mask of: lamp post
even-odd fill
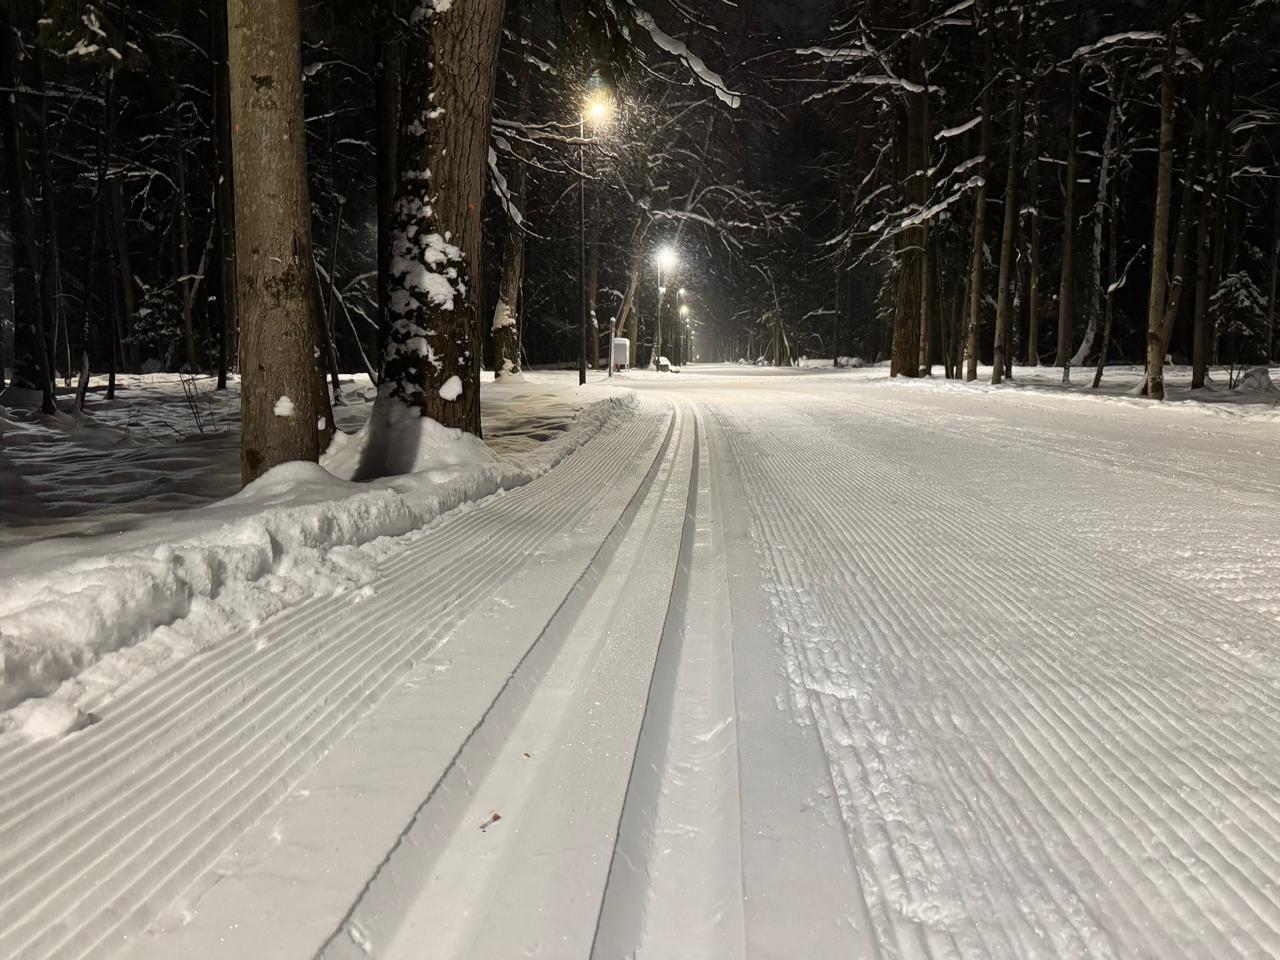
[[[659,369],[659,362],[661,355],[662,340],[661,317],[662,302],[665,291],[663,280],[664,272],[668,273],[674,269],[677,264],[677,256],[674,249],[668,245],[659,249],[656,259],[658,278],[658,300],[656,316],[656,325],[655,344],[652,363],[655,370]]]
[[[682,366],[688,361],[687,344],[687,337],[689,309],[687,304],[683,303],[679,303],[678,310],[677,333],[680,334],[680,357]],[[682,300],[685,292],[682,287],[678,292],[678,299]],[[685,331],[681,332],[679,325],[679,320],[684,320]]]
[[[585,149],[586,143],[586,124],[589,118],[595,126],[607,123],[612,111],[612,106],[606,93],[600,88],[588,94],[579,117],[579,195],[580,217],[580,300],[579,385],[586,384],[588,340],[587,322],[588,304],[587,253]],[[612,368],[612,331],[610,341],[610,373]]]

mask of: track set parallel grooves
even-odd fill
[[[1203,960],[1280,957],[1280,553],[1274,534],[1280,485],[1265,469],[1209,478],[1221,451],[1280,468],[1280,453],[1247,424],[1177,434],[1128,407],[1104,417],[1086,403],[988,403],[946,392],[875,387],[839,378],[694,371],[691,376],[633,381],[642,397],[630,413],[543,477],[400,538],[367,600],[343,594],[315,599],[139,685],[104,707],[101,723],[61,741],[0,749],[0,959],[84,958],[129,953],[165,958],[167,944],[199,941],[238,900],[211,895],[181,941],[165,926],[193,889],[238,880],[215,869],[277,822],[266,814],[295,788],[344,781],[346,759],[376,740],[387,751],[442,716],[451,738],[418,755],[376,845],[354,830],[366,861],[287,952],[330,960],[539,956],[579,960],[684,956],[736,960],[856,955],[881,960]],[[554,595],[512,591],[538,613],[496,645],[480,610],[502,622],[510,582],[542,584],[546,569],[561,571]],[[459,672],[422,680],[452,650]],[[267,851],[258,877],[289,876]],[[459,682],[456,701],[432,698]],[[306,824],[306,798],[291,813]]]
[[[410,667],[446,640],[454,623],[524,562],[589,512],[602,493],[629,473],[670,416],[665,407],[650,404],[616,430],[594,441],[545,477],[485,502],[483,508],[450,515],[421,535],[406,537],[407,547],[386,563],[377,582],[388,588],[353,608],[351,596],[325,598],[191,660],[112,704],[100,723],[65,743],[21,748],[0,759],[6,769],[0,801],[0,941],[5,955],[28,957],[97,955],[105,938],[120,928],[136,931],[212,862],[233,838],[260,815]]]
[[[1274,679],[1245,668],[1178,616],[1181,599],[1166,570],[1138,561],[1087,527],[1060,538],[1035,499],[1097,476],[1098,467],[1082,460],[1062,473],[1011,489],[996,479],[1018,453],[976,437],[930,432],[929,444],[913,453],[897,434],[912,427],[906,407],[870,402],[835,419],[811,398],[791,398],[768,409],[716,405],[742,472],[767,579],[778,582],[774,601],[798,698],[812,706],[833,771],[844,783],[842,806],[885,957],[1172,957],[1277,956],[1280,944],[1280,786],[1274,762],[1280,735],[1280,691]],[[1156,488],[1135,510],[1191,508],[1194,489],[1143,464],[1126,474]],[[1226,597],[1197,596],[1197,622],[1231,623],[1241,614]],[[1241,500],[1240,532],[1262,528],[1266,494]],[[1121,513],[1126,491],[1104,487],[1109,509]],[[966,534],[973,517],[988,517],[997,529]],[[923,468],[932,462],[947,464],[945,483]],[[1265,627],[1246,624],[1238,631],[1261,642]]]

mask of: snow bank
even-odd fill
[[[360,454],[378,433],[374,419],[360,434],[339,439],[320,465],[299,462],[280,465],[230,499],[184,515],[180,526],[172,516],[156,518],[147,543],[138,546],[136,532],[123,550],[100,544],[94,556],[52,552],[43,565],[36,550],[34,569],[11,577],[0,594],[0,712],[0,737],[56,735],[77,727],[95,706],[178,660],[215,645],[235,632],[254,629],[272,615],[312,598],[350,590],[353,595],[376,578],[379,561],[397,544],[389,538],[412,536],[441,514],[468,502],[526,483],[550,469],[613,420],[631,415],[633,398],[614,394],[585,406],[567,427],[523,457],[497,457],[478,439],[417,418],[418,443],[412,444],[415,472],[365,483],[353,482]]]

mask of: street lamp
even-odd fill
[[[658,275],[658,298],[655,343],[652,365],[657,371],[661,354],[661,307],[666,288],[663,282],[663,275],[674,270],[678,263],[678,257],[676,251],[670,245],[665,245],[657,250],[656,259]]]
[[[588,339],[587,328],[587,305],[588,301],[587,276],[586,182],[585,167],[586,125],[589,120],[596,128],[606,125],[612,116],[612,102],[607,93],[599,84],[598,77],[593,77],[587,97],[582,106],[579,121],[579,190],[580,212],[580,330],[579,385],[586,384]],[[612,375],[613,332],[611,323],[610,338],[609,371]]]

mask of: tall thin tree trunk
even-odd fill
[[[311,293],[315,285],[303,122],[300,18],[297,0],[228,0],[230,100],[233,135],[238,304],[242,313],[240,345],[242,429],[241,476],[247,483],[277,464],[293,460],[317,460],[331,419],[316,360],[316,323]]]
[[[1086,330],[1080,346],[1071,360],[1071,366],[1083,365],[1092,353],[1106,296],[1102,279],[1102,265],[1105,210],[1110,191],[1110,180],[1114,173],[1116,150],[1125,84],[1125,74],[1122,67],[1111,70],[1109,88],[1111,101],[1102,147],[1098,181],[1098,189],[1092,216],[1093,240],[1090,256],[1090,275],[1091,285]]]
[[[920,264],[921,286],[920,325],[918,365],[919,376],[930,376],[932,372],[930,348],[933,332],[933,319],[931,307],[931,273],[934,267],[930,252],[931,234],[928,221],[924,219],[919,230],[921,245]],[[922,217],[928,202],[930,180],[928,172],[930,160],[929,141],[929,119],[928,92],[920,95],[921,103],[920,108],[921,122],[916,133],[918,144],[917,149],[921,166],[918,175],[922,182],[920,189]],[[923,63],[921,71],[923,78]]]
[[[59,340],[61,334],[66,333],[67,360],[66,377],[70,378],[70,356],[69,333],[66,329],[66,312],[63,306],[61,259],[51,155],[48,133],[48,100],[45,78],[45,52],[36,50],[36,67],[39,81],[40,99],[38,130],[38,145],[42,199],[41,205],[44,234],[41,282],[43,305],[42,314],[46,336],[49,340],[47,367],[51,381],[56,377]]]
[[[200,368],[193,318],[192,280],[190,276],[190,214],[187,200],[186,167],[182,103],[180,99],[174,106],[174,165],[177,188],[178,254],[178,268],[181,279],[179,287],[181,302],[186,365],[190,373],[197,373]]]
[[[1174,74],[1176,48],[1171,31],[1161,72],[1161,97],[1157,176],[1148,305],[1146,366],[1148,396],[1156,400],[1164,400],[1163,370],[1165,346],[1163,332],[1167,277],[1168,247],[1174,154],[1174,113],[1176,104]]]
[[[1039,81],[1037,77],[1034,89],[1030,114],[1032,123],[1028,169],[1028,187],[1030,260],[1027,292],[1028,312],[1026,363],[1030,366],[1039,366],[1041,253],[1040,181],[1039,161],[1041,119]]]
[[[1216,109],[1211,117],[1206,118],[1205,149],[1205,181],[1198,203],[1199,213],[1196,228],[1196,292],[1193,313],[1192,366],[1192,389],[1199,389],[1205,387],[1210,357],[1210,325],[1209,307],[1214,282],[1212,238],[1216,207],[1213,197],[1227,187],[1221,180],[1222,158],[1218,156],[1218,139],[1221,121],[1219,113]]]
[[[495,376],[498,380],[518,377],[521,373],[519,350],[519,323],[520,298],[524,267],[525,235],[522,224],[508,216],[503,244],[502,265],[498,302],[495,308],[491,329]],[[511,203],[519,209],[523,203],[527,184],[527,170],[525,164],[518,160],[507,182]]]
[[[901,138],[902,173],[906,191],[907,207],[920,223],[902,231],[901,240],[890,376],[918,377],[922,319],[921,315],[926,289],[924,282],[926,229],[923,219],[927,202],[927,187],[921,145],[927,135],[922,30],[913,30],[909,46],[907,74],[915,89],[905,94],[906,121]],[[912,19],[915,24],[924,24],[923,0],[912,0]]]
[[[34,49],[21,50],[18,34],[33,41],[36,13],[32,0],[12,0],[9,4],[0,6],[0,80],[7,92],[0,96],[0,120],[3,124],[5,175],[8,181],[9,214],[12,234],[12,266],[15,366],[12,387],[41,393],[41,410],[48,414],[55,412],[38,273],[39,255],[33,214],[30,166],[30,95],[25,91],[33,88]]]
[[[1277,303],[1277,290],[1280,277],[1280,178],[1277,178],[1274,198],[1272,206],[1272,227],[1270,237],[1268,278],[1268,322],[1266,362],[1270,363],[1276,361]]]
[[[380,372],[383,364],[382,356],[392,319],[388,305],[391,278],[390,265],[394,208],[397,182],[397,153],[400,123],[400,96],[403,79],[403,49],[400,37],[399,0],[382,0],[379,12],[382,18],[378,46],[378,73],[375,91],[376,133],[378,284],[378,312],[374,347]]]
[[[219,354],[217,389],[226,389],[229,368],[238,352],[238,321],[235,249],[234,182],[232,157],[230,107],[230,88],[228,67],[227,0],[214,0],[210,7],[212,84],[212,100],[215,183],[214,202],[217,237],[215,245],[218,285],[213,292],[218,309],[218,344]]]
[[[1117,178],[1113,177],[1108,186],[1109,195],[1106,204],[1109,215],[1108,246],[1108,283],[1104,294],[1103,323],[1101,339],[1092,386],[1095,390],[1100,386],[1108,357],[1112,334],[1115,295],[1120,283],[1117,273],[1118,263],[1118,226],[1119,218]]]
[[[976,380],[979,359],[985,243],[988,182],[991,168],[990,155],[992,147],[992,86],[994,79],[994,0],[985,0],[987,7],[983,40],[984,57],[979,156],[983,159],[977,170],[981,181],[975,192],[970,261],[967,283],[968,304],[964,380],[971,381]],[[975,19],[980,18],[979,6],[975,3]]]
[[[1073,61],[1070,74],[1071,91],[1063,223],[1062,259],[1059,289],[1057,342],[1054,365],[1062,367],[1064,383],[1069,379],[1072,333],[1076,218],[1075,203],[1081,116],[1079,88],[1080,84],[1080,69],[1078,61]]]
[[[999,277],[998,283],[996,325],[994,341],[994,355],[991,379],[991,384],[1000,384],[1004,376],[1010,326],[1010,287],[1013,277],[1018,211],[1021,130],[1023,117],[1023,88],[1024,36],[1026,15],[1025,10],[1020,14],[1017,30],[1013,93],[1006,177]]]

